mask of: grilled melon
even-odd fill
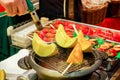
[[[78,42],[81,46],[82,51],[85,52],[91,52],[92,48],[92,46],[91,42],[85,39],[83,34],[81,30],[80,30],[77,37],[78,38]]]
[[[76,44],[76,45],[73,49],[68,58],[66,62],[68,63],[77,64],[81,64],[83,61],[83,52],[82,52],[80,44]]]
[[[75,45],[77,41],[77,38],[75,37],[72,38],[68,36],[64,29],[64,26],[61,24],[59,24],[55,37],[56,43],[60,46],[64,48],[73,48]]]
[[[49,44],[42,40],[38,35],[39,34],[34,33],[32,42],[32,46],[34,51],[37,55],[41,57],[45,57],[52,56],[58,53],[58,49],[56,44],[55,43],[51,43]]]

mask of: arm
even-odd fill
[[[27,5],[26,0],[0,0],[0,4],[4,7],[6,11],[8,16],[12,16],[19,15],[19,16],[25,14],[28,9]]]

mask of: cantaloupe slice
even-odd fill
[[[76,37],[72,38],[68,36],[64,29],[64,27],[61,23],[58,27],[55,37],[56,43],[60,46],[64,48],[73,48],[75,45],[77,41],[77,38]]]
[[[81,46],[83,52],[91,52],[92,48],[92,46],[91,42],[85,39],[83,34],[81,30],[80,30],[77,37],[78,38],[78,42]]]
[[[66,62],[68,63],[77,64],[81,64],[83,61],[83,52],[82,52],[80,44],[78,44],[80,43],[76,44],[69,56]]]
[[[0,80],[5,80],[5,71],[1,69],[0,70]]]
[[[45,41],[43,41],[35,32],[33,36],[32,45],[33,49],[38,56],[45,57],[52,56],[58,53],[58,49],[56,44],[54,43],[47,44]]]

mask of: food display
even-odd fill
[[[65,31],[64,27],[61,23],[60,25],[59,23],[58,28],[55,35],[55,42],[46,43],[45,41],[41,39],[42,38],[37,35],[39,34],[34,33],[32,43],[33,50],[38,56],[43,57],[48,57],[53,56],[59,53],[61,54],[60,52],[56,52],[58,51],[58,47],[56,46],[60,46],[61,48],[72,49],[69,54],[68,59],[66,61],[67,63],[76,64],[81,64],[83,61],[83,52],[90,52],[92,51],[92,47],[90,46],[92,46],[90,41],[84,38],[84,36],[81,30],[79,31],[77,36],[72,37],[68,36],[66,32]]]
[[[94,46],[93,47],[98,50],[100,50],[100,51],[105,53],[110,57],[112,57],[119,58],[120,56],[119,57],[120,53],[119,55],[120,49],[120,44],[115,42],[107,41],[105,39],[101,38],[98,38],[94,39],[90,39],[90,40]]]
[[[45,42],[44,38],[39,37],[38,31],[35,33],[34,31],[33,38],[32,42],[33,50],[28,57],[29,64],[33,67],[32,68],[36,70],[38,75],[38,76],[42,74],[42,76],[43,78],[45,74],[46,75],[44,79],[47,80],[50,78],[54,78],[50,80],[58,80],[65,79],[70,80],[70,78],[83,78],[83,77],[88,75],[94,71],[101,65],[102,61],[102,60],[98,51],[92,48],[92,45],[90,41],[84,37],[84,35],[82,31],[80,30],[75,32],[75,33],[73,32],[72,36],[67,34],[67,33],[63,24],[58,24],[58,27],[54,30],[56,30],[55,37],[51,37],[54,38],[55,38],[54,41]],[[50,44],[54,44],[57,46],[57,50],[53,49],[56,48],[52,45]],[[55,55],[54,52],[51,52],[54,51],[57,53]],[[42,31],[43,30],[39,31],[42,32]],[[50,29],[49,27],[48,29]],[[52,40],[51,38],[50,40]],[[51,51],[49,50],[53,50]],[[90,45],[87,45],[88,44]],[[59,52],[56,52],[57,51]],[[46,56],[43,56],[44,55]],[[48,72],[50,73],[47,73]]]
[[[75,47],[74,47],[69,56],[67,60],[67,64],[68,63],[81,64],[82,63],[84,58],[83,53],[84,52],[91,52],[92,51],[92,47],[90,46],[92,46],[90,41],[85,39],[83,34],[81,30],[80,30],[77,36],[77,39]]]
[[[77,36],[77,35],[75,29],[77,30],[78,32],[81,31],[82,31],[82,34],[83,32],[85,38],[90,41],[93,47],[94,48],[99,50],[106,54],[108,54],[108,56],[116,58],[120,58],[115,56],[117,56],[120,54],[118,54],[120,50],[119,51],[120,33],[119,31],[107,28],[105,28],[93,25],[86,24],[72,21],[63,19],[56,19],[52,21],[47,24],[46,25],[43,29],[44,30],[39,31],[35,31],[41,39],[45,41],[46,42],[56,42],[57,40],[58,44],[61,44],[62,47],[72,47],[69,45],[71,45],[76,41],[75,36]],[[62,37],[67,37],[63,39],[69,42],[67,43],[64,42],[60,43],[58,42],[61,41],[62,41]],[[62,28],[58,30],[59,25],[61,25],[65,28],[63,30]],[[90,45],[89,41],[88,43],[84,42],[84,40],[82,44],[84,43],[88,44],[89,43]],[[74,26],[75,24],[75,28],[74,30],[73,24]],[[29,37],[31,37],[32,35],[31,33]],[[58,35],[57,36],[57,37],[54,36]],[[56,32],[59,31],[58,33]],[[117,49],[116,47],[117,45]],[[58,34],[59,33],[61,34]]]

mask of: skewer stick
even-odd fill
[[[74,24],[72,25],[76,34],[78,35],[78,32],[75,25]]]
[[[34,39],[28,36],[26,37],[32,41]]]
[[[50,25],[54,30],[55,28],[51,23]]]
[[[67,70],[71,67],[72,63],[70,63],[62,73],[63,76]],[[78,32],[74,24],[72,25],[76,34],[78,35]]]
[[[67,70],[71,67],[72,63],[70,63],[62,73],[63,76]]]

